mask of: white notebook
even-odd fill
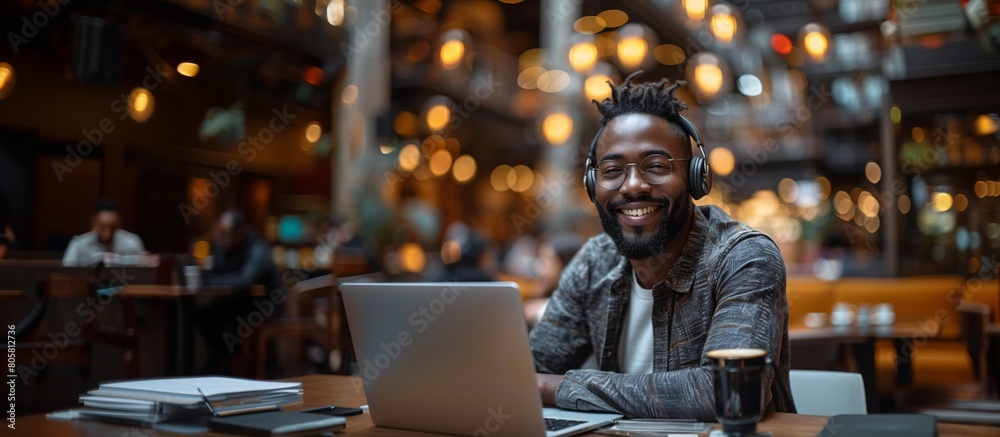
[[[145,400],[177,404],[186,404],[202,402],[203,398],[199,389],[213,402],[242,397],[259,396],[278,393],[287,394],[291,391],[301,391],[301,382],[274,382],[225,377],[189,377],[185,378],[171,378],[136,380],[101,384],[98,390],[91,391],[90,395]]]

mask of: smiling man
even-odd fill
[[[787,379],[790,364],[784,265],[777,245],[768,237],[731,218],[716,206],[694,207],[692,199],[706,193],[708,168],[693,156],[689,132],[694,131],[678,113],[687,106],[675,97],[675,89],[683,83],[656,82],[632,84],[637,73],[615,88],[610,98],[596,104],[602,116],[601,128],[589,154],[589,190],[606,233],[591,238],[568,265],[540,323],[531,331],[531,345],[538,373],[538,384],[545,404],[576,410],[613,411],[635,418],[681,418],[714,421],[712,372],[706,352],[717,349],[748,348],[765,349],[771,361],[763,378],[765,412],[796,412]],[[598,369],[578,369],[593,355]]]

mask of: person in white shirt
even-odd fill
[[[107,264],[130,265],[144,265],[149,261],[142,241],[136,234],[120,229],[120,219],[117,204],[109,200],[99,200],[95,206],[95,210],[92,221],[93,229],[89,232],[74,237],[70,242],[64,254],[62,262],[64,266],[73,267],[86,267],[95,266],[103,260]]]

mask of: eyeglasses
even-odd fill
[[[627,166],[637,166],[642,178],[651,185],[657,185],[662,184],[669,180],[672,174],[674,161],[690,161],[690,159],[671,158],[661,155],[649,155],[638,164],[634,163],[624,164],[616,160],[605,160],[600,162],[597,169],[597,185],[607,190],[616,190],[622,186],[627,176]]]

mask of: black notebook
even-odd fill
[[[211,430],[221,432],[256,437],[280,436],[285,437],[313,435],[344,429],[346,418],[324,415],[283,411],[272,411],[267,412],[220,417],[213,417],[209,419],[208,425]]]
[[[844,436],[859,437],[937,437],[936,417],[932,415],[914,414],[872,414],[870,415],[837,415],[832,417],[820,433],[818,437],[840,437]]]

